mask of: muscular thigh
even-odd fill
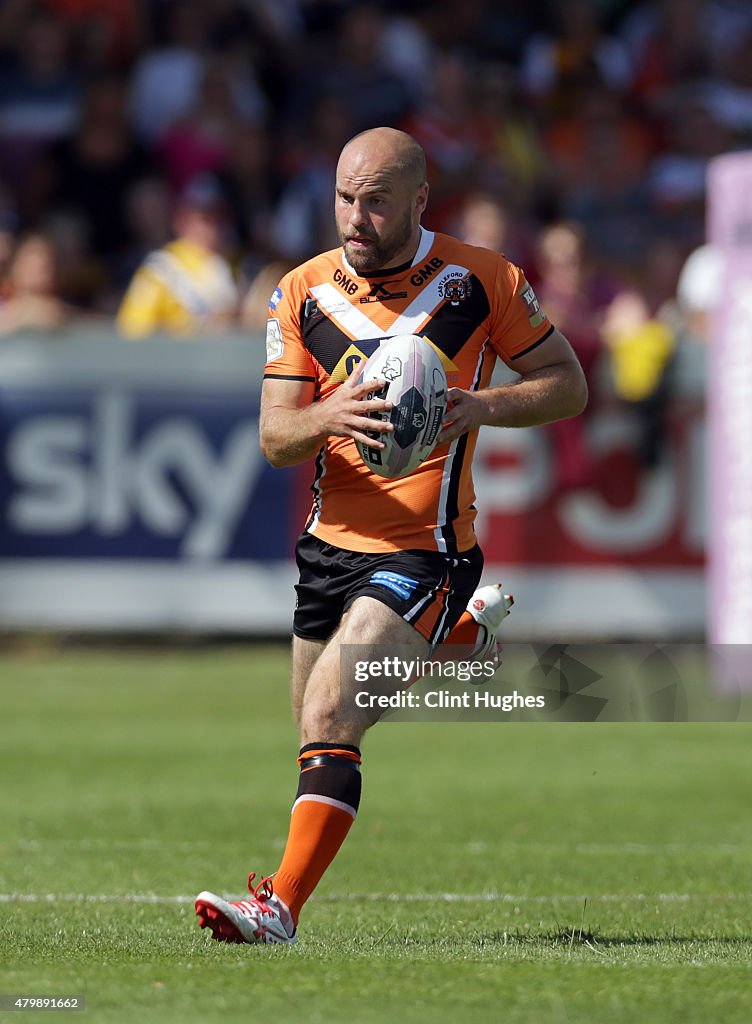
[[[294,720],[298,728],[300,728],[300,721],[306,687],[311,676],[314,668],[326,646],[326,642],[322,640],[310,640],[293,635],[292,650],[291,701]]]
[[[364,731],[377,720],[378,714],[368,715],[355,710],[354,695],[357,689],[369,689],[355,679],[355,661],[382,661],[386,657],[398,656],[408,661],[414,658],[425,658],[431,650],[429,642],[396,612],[378,600],[370,597],[362,597],[355,600],[343,617],[342,622],[314,665],[304,691],[301,712],[301,741],[308,744],[329,736],[328,742],[358,743]],[[380,677],[377,684],[379,693],[390,694],[404,688],[407,681],[403,678],[395,676],[388,679]]]
[[[385,604],[381,599],[370,596],[361,596],[356,598],[345,613],[338,629],[332,639],[339,645],[357,645],[367,651],[378,648],[399,646],[412,650],[428,653],[430,646],[429,641],[419,633],[411,622],[405,621],[400,612]]]

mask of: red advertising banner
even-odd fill
[[[586,441],[594,461],[592,485],[578,490],[558,491],[547,430],[483,430],[474,462],[478,510],[477,533],[487,561],[504,565],[552,566],[598,566],[617,565],[645,569],[702,567],[704,559],[705,486],[704,481],[704,415],[701,401],[686,399],[670,406],[667,451],[659,466],[644,470],[637,460],[636,426],[629,409],[611,404],[594,411],[587,426]]]

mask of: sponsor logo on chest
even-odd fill
[[[333,274],[333,280],[345,293],[351,296],[357,292],[358,288],[358,283],[354,281],[340,269],[336,268]]]
[[[444,264],[444,260],[439,257],[433,257],[420,268],[416,268],[410,277],[410,281],[413,286],[418,287],[430,279]]]

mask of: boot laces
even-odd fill
[[[249,875],[248,880],[248,888],[254,899],[264,902],[268,901],[273,894],[272,876],[268,876],[264,877],[260,880],[259,884],[254,887],[253,883],[257,873],[252,871]]]

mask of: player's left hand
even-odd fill
[[[448,405],[438,443],[442,444],[450,442],[470,431],[477,429],[483,422],[483,407],[482,403],[476,394],[457,388],[451,388],[448,392]]]

